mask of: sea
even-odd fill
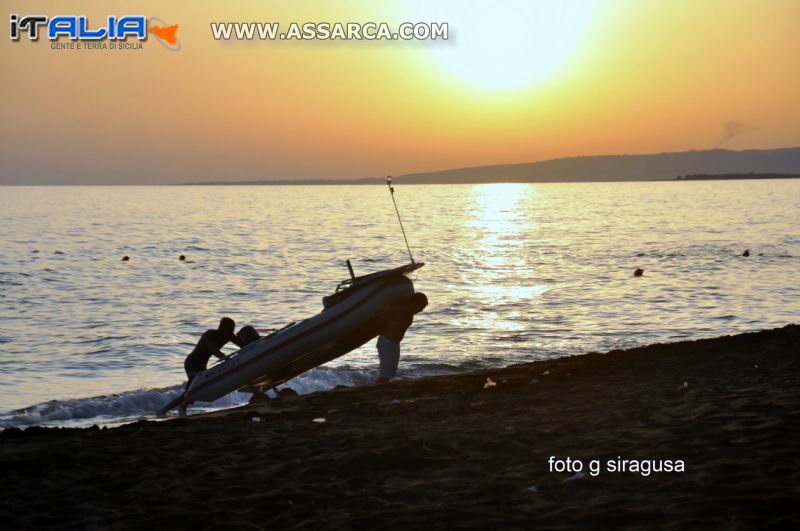
[[[226,316],[261,329],[278,328],[322,311],[322,299],[349,275],[344,261],[350,259],[357,275],[406,264],[410,259],[388,188],[381,185],[333,185],[329,186],[188,186],[0,187],[0,427],[114,425],[154,417],[153,412],[181,392],[185,379],[182,362],[201,334]],[[448,374],[585,353],[768,329],[800,322],[800,180],[743,180],[739,181],[444,185],[395,185],[395,197],[414,260],[427,264],[412,276],[417,290],[425,292],[431,302],[404,339],[398,378]],[[377,357],[373,341],[353,352],[286,383],[300,394],[370,384],[377,376]],[[236,392],[213,403],[198,403],[189,413],[232,407],[246,402],[250,395]]]

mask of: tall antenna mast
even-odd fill
[[[415,264],[406,235],[399,212],[394,195],[394,189],[392,185],[392,178],[389,174],[386,178],[387,185],[390,191],[395,210],[399,221],[409,256],[412,264]]]

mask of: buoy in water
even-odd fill
[[[130,260],[129,256],[126,255],[122,257],[121,261],[128,261]]]
[[[643,276],[644,272],[644,270],[640,268],[638,268],[634,271],[634,275],[635,277],[639,277]]]
[[[746,249],[742,254],[741,256],[745,257],[749,257],[750,256],[750,252],[749,249]]]
[[[180,255],[179,257],[179,261],[185,261],[186,259],[185,255]]]

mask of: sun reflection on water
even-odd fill
[[[537,230],[535,219],[536,189],[535,185],[512,183],[498,183],[472,187],[469,205],[471,216],[465,224],[465,229],[473,234],[473,245],[467,250],[468,266],[460,271],[462,282],[467,285],[472,296],[471,306],[453,324],[502,333],[507,332],[525,332],[526,326],[525,308],[535,304],[537,299],[548,290],[546,285],[520,283],[535,276],[525,252],[525,247]],[[511,277],[517,277],[521,282],[510,286],[506,281]]]

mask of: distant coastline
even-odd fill
[[[774,174],[766,173],[762,174],[754,173],[739,173],[737,174],[695,174],[676,177],[674,180],[682,181],[703,180],[727,180],[770,179],[793,179],[800,178],[800,174]]]
[[[608,182],[757,179],[787,179],[800,177],[800,147],[774,149],[737,151],[722,149],[636,155],[618,155],[573,157],[526,163],[471,167],[401,175],[392,177],[397,184],[459,184]],[[303,179],[299,180],[281,179],[196,182],[177,184],[185,185],[372,185],[385,183],[384,176],[356,179]]]

